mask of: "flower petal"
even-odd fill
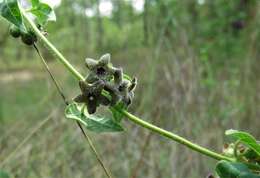
[[[87,104],[87,109],[89,114],[94,114],[96,112],[96,108],[97,108],[96,104],[90,103]]]
[[[80,88],[83,94],[84,93],[88,93],[90,89],[90,86],[85,82],[81,80],[80,79],[79,84]]]
[[[102,80],[99,80],[94,83],[93,84],[94,88],[95,86],[93,93],[95,93],[97,95],[101,95],[101,93],[104,88],[105,84]]]
[[[86,77],[85,81],[89,83],[93,83],[97,81],[98,79],[99,81],[99,79],[95,73],[91,72],[90,72],[88,76]]]
[[[104,66],[109,64],[110,60],[111,57],[109,53],[102,55],[98,62],[99,64]]]
[[[91,70],[95,68],[95,66],[99,63],[97,61],[91,58],[86,58],[85,61],[86,67]]]
[[[102,105],[107,106],[111,103],[110,102],[109,99],[104,96],[101,95],[99,99],[99,101]]]
[[[84,95],[81,94],[81,95],[76,96],[73,100],[76,102],[81,103],[86,102]]]

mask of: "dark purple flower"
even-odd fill
[[[104,96],[102,95],[102,91],[104,87],[104,82],[100,80],[93,83],[94,84],[89,84],[83,81],[80,81],[79,84],[82,94],[78,95],[74,100],[76,102],[81,103],[85,103],[87,107],[89,114],[92,114],[96,112],[96,108],[101,104],[103,105],[107,105],[109,104],[109,100]]]

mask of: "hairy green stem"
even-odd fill
[[[210,150],[191,142],[188,140],[182,137],[171,132],[165,130],[161,128],[147,122],[143,120],[124,110],[123,111],[119,111],[124,115],[130,120],[139,125],[157,133],[161,135],[177,142],[188,147],[193,150],[201,153],[217,160],[221,160],[234,161],[233,159],[220,154],[214,152]]]
[[[37,35],[52,52],[57,56],[59,60],[78,80],[84,80],[84,77],[68,62],[65,58],[49,41],[39,30],[31,19],[26,15],[25,11],[21,8],[20,9],[23,16],[30,25],[33,30]],[[101,159],[90,137],[86,134],[84,130],[78,121],[77,120],[77,124],[89,144],[89,145],[91,149],[95,155],[98,161],[102,167],[105,173],[108,178],[112,178],[112,176],[109,171],[104,164]],[[59,91],[60,91],[60,89],[57,84],[54,78],[52,77],[52,78],[55,84]],[[39,52],[37,47],[34,45],[35,48],[40,56],[41,57],[42,57]],[[46,65],[48,72],[50,72],[46,63],[45,62],[43,58],[44,64],[45,65]],[[66,104],[68,103],[66,102],[68,101],[64,100]],[[49,74],[52,76],[51,74],[51,73]]]
[[[36,34],[50,50],[57,56],[59,60],[73,75],[74,76],[79,80],[84,80],[84,77],[71,65],[61,53],[57,50],[55,46],[50,43],[49,41],[41,32],[36,26],[32,20],[27,16],[25,11],[21,8],[21,12],[26,21],[27,21],[33,30]]]
[[[208,149],[191,142],[190,141],[171,132],[165,130],[147,122],[133,115],[125,110],[123,110],[119,108],[115,108],[117,111],[121,113],[131,121],[158,134],[162,136],[166,137],[183,145],[191,149],[214,159],[219,160],[236,161],[233,159],[225,156],[212,151]],[[38,29],[34,23],[30,19],[23,10],[22,14],[33,30],[42,41],[58,58],[57,58],[74,76],[79,80],[84,80],[84,77],[69,63],[66,59],[49,41]]]

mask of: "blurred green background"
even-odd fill
[[[88,74],[83,62],[86,57],[99,58],[103,53],[111,52],[113,65],[123,67],[126,74],[137,77],[139,81],[134,102],[130,108],[131,112],[163,128],[186,137],[199,144],[220,152],[225,141],[224,131],[230,128],[246,130],[260,139],[260,74],[259,69],[260,61],[260,0],[182,0],[63,0],[61,1],[50,1],[56,5],[57,22],[48,24],[49,39],[83,75]],[[53,84],[33,49],[8,36],[8,23],[0,17],[0,163],[47,117],[51,116],[50,120],[39,130],[2,166],[12,177],[23,178],[85,178],[90,177],[101,178],[106,177],[74,122],[64,118],[64,105]],[[150,132],[126,120],[122,122],[128,131],[122,133],[98,134],[87,132],[92,138],[105,163],[116,178],[205,178],[214,168],[215,161]],[[68,98],[74,97],[79,91],[77,82],[44,46],[39,47]]]

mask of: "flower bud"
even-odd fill
[[[30,31],[26,33],[22,33],[22,38],[21,38],[24,44],[25,43],[26,45],[30,45],[28,46],[35,44],[33,43],[37,42],[37,36],[33,33],[35,32]]]
[[[16,38],[20,37],[21,33],[21,32],[18,27],[17,27],[14,25],[12,25],[9,30],[10,35],[15,38]]]

